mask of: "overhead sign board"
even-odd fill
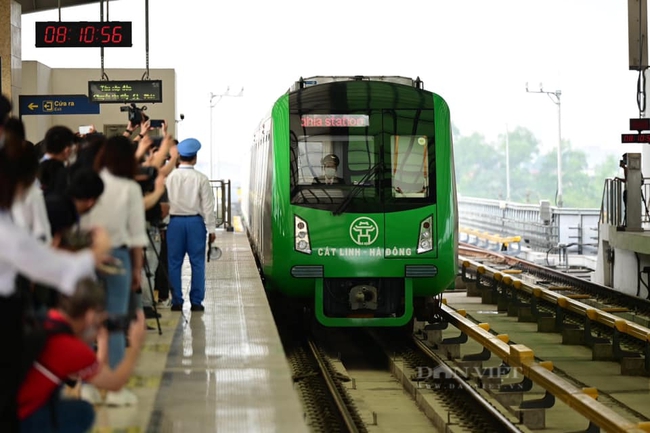
[[[71,115],[100,114],[100,105],[95,103],[91,103],[86,95],[19,95],[19,115]]]
[[[143,80],[139,81],[88,81],[88,97],[91,102],[100,103],[157,103],[162,102],[162,80]]]

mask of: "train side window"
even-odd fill
[[[428,149],[428,137],[420,135],[405,136],[391,135],[391,164],[392,196],[396,198],[422,198],[429,196]]]

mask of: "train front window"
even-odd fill
[[[390,137],[391,159],[391,191],[392,197],[399,198],[423,198],[427,197],[429,193],[428,159],[428,140],[426,136],[402,136],[394,135]]]
[[[333,205],[338,206],[345,200],[352,188],[358,187],[364,189],[363,194],[354,194],[367,203],[376,201],[377,193],[370,175],[377,159],[374,138],[356,135],[322,135],[308,136],[295,136],[295,140],[291,145],[292,189],[292,203],[309,205],[314,207],[331,209]]]
[[[358,111],[347,114],[323,114],[296,110],[290,114],[290,195],[292,204],[331,211],[335,214],[346,213],[394,212],[426,206],[436,202],[435,141],[434,110],[430,108],[388,109],[377,107],[360,107]],[[426,102],[412,101],[413,105]]]

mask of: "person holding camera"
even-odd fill
[[[148,242],[145,226],[145,212],[144,203],[140,187],[134,179],[138,171],[138,167],[135,157],[135,148],[129,139],[121,136],[114,136],[105,141],[96,158],[95,167],[104,183],[104,191],[93,208],[80,219],[81,229],[95,225],[101,225],[107,229],[112,239],[112,257],[123,264],[123,272],[118,274],[99,275],[107,293],[107,311],[113,315],[123,316],[127,314],[130,298],[130,292],[140,289],[143,258],[143,249]],[[108,357],[110,368],[116,368],[121,363],[125,355],[126,344],[124,332],[110,332]],[[135,404],[137,400],[136,396],[125,388],[118,392],[108,392],[105,401],[108,405],[121,406]]]
[[[148,152],[145,156],[140,171],[139,183],[145,196],[145,217],[147,224],[147,235],[149,239],[149,245],[145,248],[144,263],[142,274],[142,307],[147,318],[153,318],[160,317],[154,307],[154,299],[153,294],[155,273],[159,263],[162,242],[160,229],[169,212],[169,201],[166,194],[165,179],[174,166],[178,153],[174,145],[174,139],[166,133],[166,125],[163,124],[164,138],[158,138],[153,140],[152,144],[148,146]],[[146,137],[140,143],[150,141]],[[169,162],[165,164],[169,154]]]
[[[67,379],[71,378],[85,381],[99,388],[115,391],[123,389],[133,372],[145,339],[144,315],[140,310],[128,327],[130,347],[119,364],[113,368],[107,363],[108,333],[106,326],[111,324],[112,320],[107,318],[105,312],[105,291],[92,280],[81,280],[72,295],[60,298],[58,307],[48,312],[45,327],[50,330],[58,328],[64,332],[51,332],[47,337],[43,348],[22,383],[18,395],[18,413],[22,433],[76,432],[81,433],[89,431],[94,422],[95,414],[91,404],[83,400],[61,398],[59,391]],[[97,354],[89,346],[97,341]]]
[[[172,311],[182,311],[183,305],[183,298],[181,282],[181,269],[185,254],[189,256],[192,271],[190,295],[191,311],[204,311],[206,243],[206,231],[209,236],[209,244],[215,240],[216,222],[214,212],[214,198],[208,177],[199,171],[194,170],[197,160],[197,154],[201,146],[200,142],[193,138],[182,140],[177,146],[180,157],[180,164],[177,169],[169,175],[166,182],[170,204],[170,221],[167,229],[168,267],[172,293]]]
[[[17,397],[19,385],[20,355],[23,345],[23,301],[17,294],[15,280],[19,272],[34,281],[53,286],[62,293],[73,294],[78,281],[85,277],[94,275],[96,265],[103,263],[110,248],[110,239],[107,232],[100,228],[92,228],[92,246],[75,253],[57,251],[37,240],[28,232],[14,223],[11,213],[12,204],[23,200],[26,192],[36,179],[38,163],[35,149],[23,139],[5,131],[4,127],[11,109],[11,102],[0,94],[0,237],[2,244],[0,251],[0,327],[3,331],[3,349],[0,353],[0,431],[10,433],[19,432]]]

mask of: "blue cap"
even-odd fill
[[[177,146],[178,150],[180,156],[187,157],[192,157],[196,155],[199,150],[200,150],[201,146],[200,142],[196,139],[192,138],[188,138],[181,141]]]

